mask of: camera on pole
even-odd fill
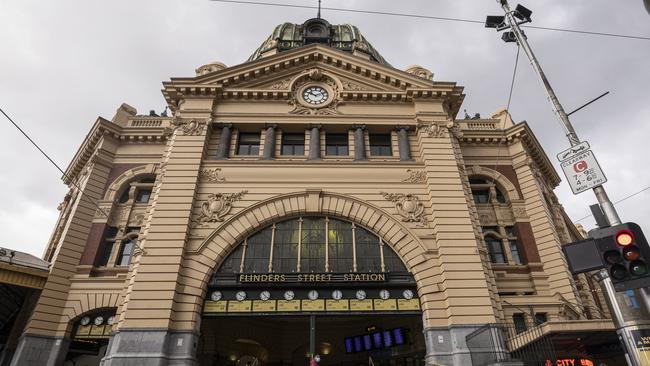
[[[589,239],[565,245],[563,251],[567,259],[571,272],[575,274],[600,269],[606,269],[617,292],[650,286],[650,270],[648,266],[650,259],[650,247],[640,227],[635,223],[625,223],[618,225],[592,230],[589,234]]]

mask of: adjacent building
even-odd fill
[[[245,63],[229,67],[217,62],[199,67],[195,76],[174,78],[162,84],[170,115],[142,115],[124,103],[110,121],[99,117],[66,170],[65,183],[71,186],[44,258],[51,263],[49,276],[16,351],[12,365],[242,365],[305,365],[312,354],[319,354],[322,365],[480,365],[520,361],[555,364],[557,359],[581,358],[586,362],[618,362],[621,353],[598,286],[585,276],[573,277],[568,271],[560,246],[582,237],[565,214],[553,191],[561,180],[526,122],[515,123],[504,109],[485,119],[458,119],[464,90],[454,82],[438,81],[428,69],[416,65],[403,71],[392,67],[353,25],[332,25],[320,17],[301,24],[281,23]]]

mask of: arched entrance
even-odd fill
[[[321,365],[423,365],[425,353],[420,306],[415,281],[400,258],[377,234],[352,222],[329,216],[302,216],[276,222],[245,238],[226,258],[210,280],[204,307],[197,356],[200,365],[306,365],[311,354],[321,355]]]

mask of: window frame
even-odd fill
[[[325,156],[330,157],[343,157],[350,156],[350,150],[349,133],[329,133],[325,132]],[[335,148],[335,153],[329,153],[330,147]],[[336,139],[340,137],[340,141],[330,141],[330,139]],[[344,151],[340,150],[344,147]]]
[[[261,133],[249,132],[238,132],[237,139],[236,151],[236,155],[241,156],[259,156],[261,147]],[[243,148],[247,148],[245,152],[242,151]],[[255,147],[257,151],[254,154]],[[246,141],[249,139],[250,137],[250,141]]]
[[[283,156],[304,156],[306,151],[305,144],[306,144],[305,133],[288,133],[282,132],[281,140],[280,155]],[[292,143],[294,144],[287,144],[287,137],[300,137],[302,144]],[[285,147],[290,148],[291,152],[285,152]],[[300,153],[296,153],[296,148],[302,149]]]
[[[389,133],[379,134],[381,133],[368,133],[368,143],[370,155],[372,157],[388,157],[393,156],[392,135]],[[386,138],[387,136],[387,141],[382,141],[379,144],[377,140],[373,142],[373,138],[376,139],[379,137]],[[374,153],[372,150],[376,148],[379,150],[378,153]],[[383,149],[387,148],[387,151],[383,150]]]

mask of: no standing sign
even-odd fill
[[[586,149],[574,154],[567,154],[561,153],[558,157],[563,156],[565,160],[560,160],[562,169],[567,180],[574,194],[578,194],[590,189],[604,184],[607,180],[591,150]]]

